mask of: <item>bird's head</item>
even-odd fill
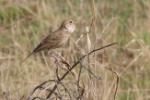
[[[62,23],[61,28],[62,28],[66,31],[71,33],[75,31],[75,22],[74,24],[73,20],[66,20]]]

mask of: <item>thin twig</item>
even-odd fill
[[[80,67],[78,77],[77,84],[78,94],[79,94],[77,98],[77,100],[80,100],[82,97],[84,93],[84,87],[83,89],[80,85],[80,80],[82,69],[83,67],[81,61],[80,63]]]
[[[37,100],[35,99],[42,100],[46,100],[46,99],[39,97],[35,97],[31,100]]]
[[[96,76],[90,69],[84,66],[82,67],[90,73],[88,74],[90,74],[95,78],[98,80],[99,80],[103,79],[99,76]]]
[[[119,79],[120,79],[117,73],[118,72],[116,72],[110,68],[104,68],[112,72],[116,77],[116,83],[114,95],[114,100],[116,99],[116,96],[119,84]]]
[[[89,55],[90,55],[95,52],[108,47],[118,44],[116,42],[114,43],[112,43],[104,46],[97,49],[95,49],[91,51],[87,54],[83,56],[75,63],[73,64],[75,65],[71,65],[73,66],[69,69],[70,70],[65,73],[64,74],[61,78],[60,76],[59,82],[58,80],[57,82],[54,86],[52,90],[52,92],[51,92],[47,95],[46,99],[50,98],[53,93],[56,89],[58,85],[59,83],[60,85],[60,83],[69,73],[71,71],[77,66],[80,62],[81,61],[86,57]]]
[[[34,88],[33,91],[32,90],[27,99],[28,100],[30,100],[32,95],[34,94],[37,89],[43,88],[44,90],[43,85],[45,85],[47,83],[52,81],[53,82],[56,80],[49,80],[42,82],[42,83]]]
[[[71,95],[69,91],[66,87],[61,81],[60,83],[68,94],[70,98],[70,100],[72,100],[72,99]]]

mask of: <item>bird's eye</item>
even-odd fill
[[[72,21],[69,21],[69,23],[72,23]]]

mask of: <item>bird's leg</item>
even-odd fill
[[[56,65],[56,71],[55,69],[56,73],[56,77],[58,81],[59,79],[59,68],[63,69],[62,68],[62,67],[60,63],[60,58],[59,60],[57,56],[56,56],[54,51],[50,51],[49,50],[48,55],[50,55],[50,58],[51,56],[54,60],[54,64]]]
[[[63,56],[59,55],[61,59],[61,62],[67,67],[67,71],[72,72],[71,73],[74,77],[75,75],[75,73],[71,71],[70,71],[71,65],[67,62]]]
[[[53,51],[52,50],[49,54],[54,58],[58,60],[57,61],[62,63],[66,65],[68,68],[69,70],[70,65],[65,59],[64,57]]]
[[[67,71],[69,71],[71,66],[65,59],[65,58],[60,55],[57,53],[53,51],[49,52],[49,53],[55,60],[56,65],[60,67],[61,69],[66,70],[66,69],[62,67],[60,63],[62,63],[67,67]],[[73,75],[75,74],[71,72]],[[57,62],[57,63],[56,64],[56,62]]]

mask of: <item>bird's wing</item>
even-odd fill
[[[42,50],[47,49],[52,49],[57,48],[58,44],[60,41],[60,35],[59,34],[55,34],[55,31],[53,34],[49,34],[46,38],[44,38],[40,44],[33,50],[33,53],[36,53]]]
[[[48,46],[48,42],[51,37],[51,35],[49,35],[41,41],[39,45],[36,46],[36,48],[34,48],[33,53],[36,53],[47,48]]]
[[[47,49],[53,49],[59,47],[60,40],[61,34],[58,33],[60,32],[52,32],[54,33],[50,34],[45,38],[41,41],[39,45],[37,45],[37,47],[33,49],[33,50],[22,62],[22,63],[28,58],[32,55],[42,50]],[[54,34],[57,33],[59,34]]]

